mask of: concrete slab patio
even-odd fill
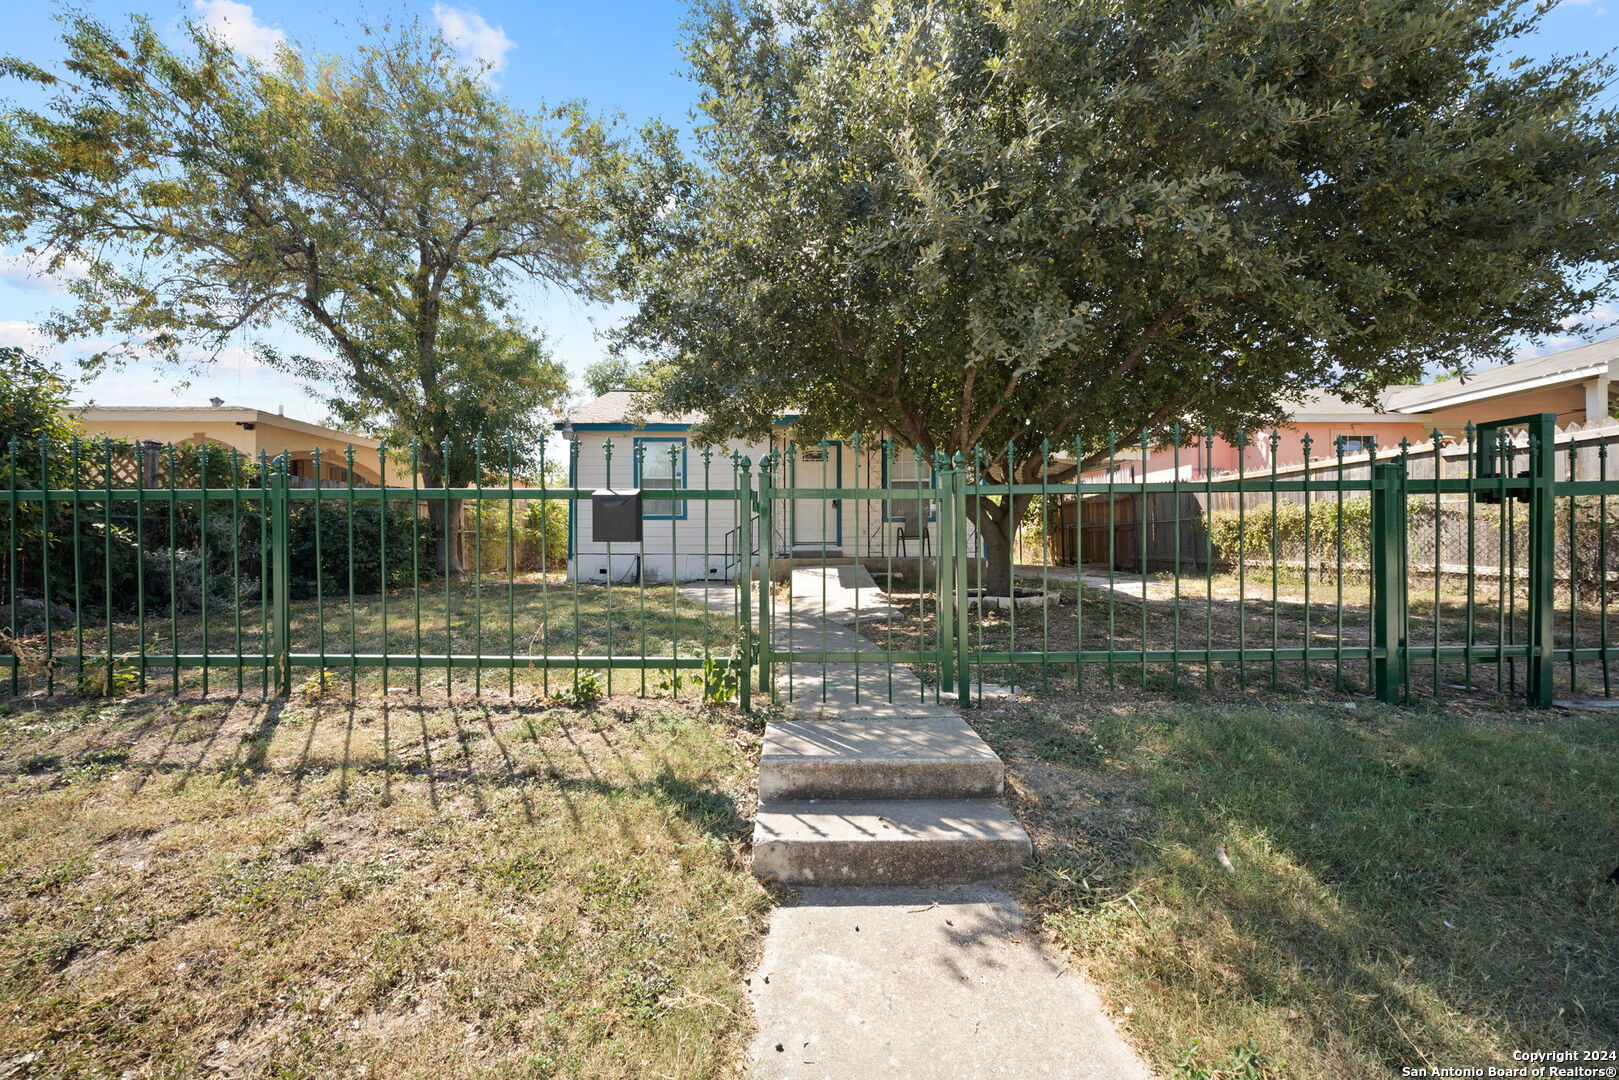
[[[988,1077],[1060,1077],[1069,1080],[1151,1080],[1149,1072],[1119,1035],[1090,987],[1026,925],[1014,900],[1002,890],[986,887],[806,888],[799,903],[774,912],[763,958],[748,984],[759,1027],[751,1053],[752,1075],[760,1080],[826,1078],[876,1080],[977,1080]]]

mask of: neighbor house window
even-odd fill
[[[643,491],[643,518],[648,519],[684,519],[687,515],[686,501],[644,497],[649,493],[660,490],[680,490],[686,488],[686,440],[671,438],[646,438],[634,440],[636,447],[644,451],[638,457],[635,485]]]
[[[1367,440],[1362,437],[1357,437],[1341,436],[1341,440],[1343,453],[1346,455],[1364,452],[1367,447]]]

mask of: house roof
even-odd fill
[[[1376,408],[1350,402],[1336,394],[1323,390],[1311,390],[1287,403],[1290,410],[1292,422],[1337,422],[1385,420],[1409,422],[1410,416],[1392,412],[1388,407]],[[1403,386],[1390,389],[1389,393],[1412,388]]]
[[[376,447],[380,442],[371,437],[252,408],[231,406],[120,406],[74,405],[65,410],[92,426],[98,422],[138,423],[142,421],[157,422],[214,422],[251,423],[300,433],[324,436],[367,447]]]
[[[646,396],[640,392],[625,390],[614,390],[573,408],[566,413],[566,418],[576,429],[609,428],[677,427],[688,428],[702,421],[703,415],[699,412],[673,414],[647,409],[642,404]]]
[[[1397,387],[1389,391],[1386,402],[1391,411],[1405,414],[1429,411],[1505,394],[1581,381],[1612,372],[1619,355],[1619,336],[1607,340],[1485,370],[1457,379],[1448,379],[1426,385]]]
[[[1619,335],[1610,339],[1429,384],[1394,386],[1385,391],[1381,409],[1352,403],[1327,390],[1310,390],[1291,403],[1293,422],[1410,421],[1438,409],[1522,391],[1582,381],[1603,374],[1619,375]],[[576,429],[633,428],[686,429],[702,421],[702,412],[671,414],[643,408],[644,393],[616,389],[570,410],[566,416]]]

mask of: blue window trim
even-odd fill
[[[659,443],[679,444],[681,448],[679,476],[676,483],[675,490],[687,489],[688,465],[689,451],[685,437],[636,437],[633,442],[633,448],[639,448],[644,445]],[[643,513],[643,520],[687,520],[689,510],[689,500],[682,499],[677,501],[680,508],[677,514],[663,514]],[[640,489],[640,468],[642,455],[634,454],[632,458],[632,486]],[[657,452],[649,449],[648,453]]]
[[[881,477],[880,488],[889,489],[890,471],[889,455],[880,453],[881,463]],[[906,520],[902,517],[892,515],[889,510],[891,500],[885,496],[882,509],[883,519],[887,524]],[[936,499],[928,498],[929,507],[927,518],[927,522],[937,522]],[[931,462],[925,462],[926,468],[930,475],[928,487],[936,489],[937,483],[936,471]],[[902,452],[914,454],[914,449],[906,447],[895,447],[896,453]]]

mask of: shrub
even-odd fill
[[[472,504],[469,527],[475,525],[482,535],[481,570],[505,572],[507,564],[508,534],[510,536],[515,571],[546,571],[565,567],[567,558],[568,514],[566,501],[558,499],[538,499],[519,502],[511,511],[511,528],[508,532],[508,501],[486,499]],[[466,556],[470,563],[474,550],[473,537],[469,531],[464,540]]]
[[[1217,557],[1235,566],[1240,554],[1245,560],[1270,562],[1273,556],[1283,562],[1304,562],[1310,569],[1326,572],[1336,570],[1341,522],[1342,557],[1346,567],[1362,568],[1370,562],[1370,498],[1361,497],[1310,504],[1307,531],[1305,507],[1303,503],[1279,502],[1275,509],[1275,551],[1272,547],[1272,514],[1270,505],[1246,509],[1240,517],[1236,511],[1218,511],[1207,516],[1210,535]]]
[[[354,502],[352,509],[336,496],[319,501],[318,511],[321,536],[320,557],[316,560],[316,502],[312,499],[294,500],[289,508],[289,554],[293,571],[290,588],[293,598],[306,599],[316,595],[315,569],[318,565],[322,590],[329,597],[348,594],[351,559],[356,594],[371,595],[388,588],[406,587],[414,583],[412,525],[414,520],[418,569],[424,579],[435,577],[435,551],[439,529],[427,516],[418,517],[408,500],[388,500],[385,511],[378,501]],[[386,581],[383,576],[384,546],[380,543],[386,513]],[[351,516],[355,540],[352,554],[347,545]],[[256,544],[257,520],[252,525]]]

